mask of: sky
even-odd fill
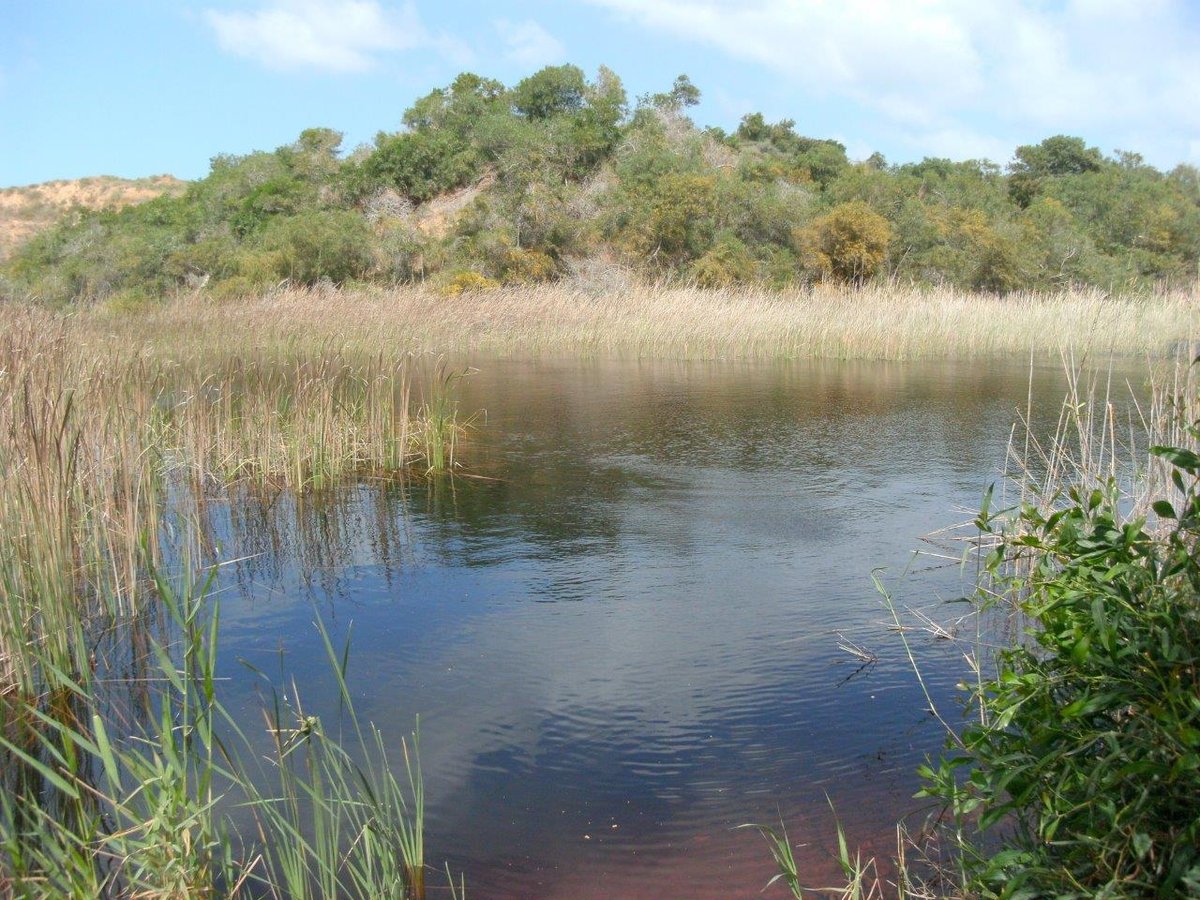
[[[1182,162],[1200,165],[1200,0],[525,0],[521,2],[380,0],[0,0],[0,187],[91,175],[203,177],[214,155],[267,150],[290,143],[307,127],[324,126],[343,132],[345,150],[399,127],[410,102],[468,70],[512,84],[544,66],[572,62],[592,77],[602,64],[620,74],[631,97],[665,90],[683,72],[702,90],[702,103],[690,111],[696,123],[733,129],[744,114],[760,111],[770,120],[793,119],[800,134],[842,141],[853,160],[881,151],[891,163],[933,156],[1010,161],[1014,148],[1059,133],[1077,135],[1106,152],[1135,151],[1163,170]]]

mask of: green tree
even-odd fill
[[[471,73],[462,73],[446,88],[438,88],[415,102],[403,115],[403,123],[408,129],[416,131],[434,129],[449,130],[464,140],[468,139],[475,126],[481,119],[498,113],[508,114],[508,92],[501,82]]]
[[[418,204],[448,190],[462,186],[476,177],[479,171],[479,162],[475,150],[450,131],[428,130],[389,135],[381,133],[376,140],[376,149],[362,164],[363,187],[383,186],[392,188]]]
[[[1106,164],[1100,151],[1094,147],[1088,147],[1082,138],[1062,135],[1058,135],[1046,139],[1036,145],[1023,145],[1016,148],[1014,161],[1009,164],[1010,179],[1009,184],[1010,196],[1022,207],[1027,207],[1041,191],[1046,179],[1100,171]]]
[[[512,101],[514,109],[527,119],[544,119],[575,112],[584,107],[586,88],[584,73],[575,65],[562,65],[546,67],[518,83],[512,91]]]
[[[675,80],[669,91],[652,95],[649,99],[649,105],[659,109],[678,112],[686,108],[698,105],[701,98],[701,90],[693,84],[688,75],[680,74]]]

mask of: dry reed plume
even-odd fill
[[[203,298],[183,298],[127,316],[87,316],[81,325],[98,341],[117,339],[125,343],[187,348],[189,343],[210,344],[215,334],[242,354],[281,343],[314,351],[332,341],[348,352],[408,351],[482,355],[555,356],[574,355],[691,358],[792,358],[813,357],[878,359],[977,358],[1016,353],[1054,356],[1067,350],[1075,353],[1161,355],[1195,334],[1200,304],[1195,290],[1152,296],[1110,296],[1095,290],[1043,295],[1014,294],[1003,297],[939,290],[880,286],[859,290],[822,286],[811,291],[775,292],[753,288],[720,290],[624,283],[610,287],[579,280],[443,297],[426,288],[290,289],[244,303],[216,305]]]
[[[156,353],[107,333],[98,341],[95,323],[34,309],[0,308],[0,534],[0,691],[38,692],[39,676],[30,660],[49,656],[69,671],[83,671],[89,664],[88,637],[104,624],[136,613],[146,545],[152,559],[158,548],[165,500],[172,484],[186,478],[202,493],[205,485],[241,480],[298,488],[315,487],[351,473],[399,471],[430,452],[426,434],[418,444],[409,416],[410,357],[399,352],[357,357],[332,346],[294,349],[284,344],[240,356],[221,344],[216,330]],[[452,438],[453,422],[443,429]]]

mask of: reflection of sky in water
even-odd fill
[[[476,477],[427,486],[361,485],[325,497],[240,498],[208,507],[212,536],[227,558],[258,554],[222,572],[225,664],[240,656],[271,672],[278,649],[311,708],[333,700],[312,620],[318,610],[340,641],[353,622],[351,680],[360,712],[398,738],[420,713],[432,860],[449,855],[475,897],[755,897],[772,872],[758,837],[733,825],[787,816],[793,839],[828,848],[834,830],[823,796],[828,793],[853,840],[886,846],[896,818],[915,808],[913,767],[941,742],[871,582],[872,568],[888,566],[887,581],[902,601],[928,606],[964,592],[958,569],[919,562],[904,576],[922,534],[969,517],[986,485],[996,479],[1011,423],[1028,390],[1028,367],[871,364],[725,365],[622,363],[490,363],[465,385],[462,408],[488,411],[464,452]],[[919,638],[931,690],[946,700],[961,673],[956,650]],[[837,649],[836,630],[880,655],[879,665],[853,679],[854,661]],[[1051,420],[1057,413],[1062,378],[1049,369],[1035,374],[1040,407]],[[833,875],[826,854],[810,849],[814,880]]]

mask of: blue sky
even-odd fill
[[[327,126],[345,132],[347,149],[397,127],[409,102],[467,69],[511,83],[547,64],[574,62],[591,75],[603,63],[621,75],[631,96],[665,89],[684,71],[704,92],[695,121],[730,128],[748,111],[795,120],[800,133],[841,140],[855,159],[879,150],[896,163],[929,155],[1009,161],[1014,147],[1058,133],[1078,134],[1107,152],[1133,149],[1161,168],[1200,161],[1200,4],[1194,0],[644,0],[533,0],[506,3],[354,0],[0,0],[0,187],[103,173],[131,177],[168,172],[187,179],[204,175],[212,155],[273,148],[292,141],[306,126]]]

